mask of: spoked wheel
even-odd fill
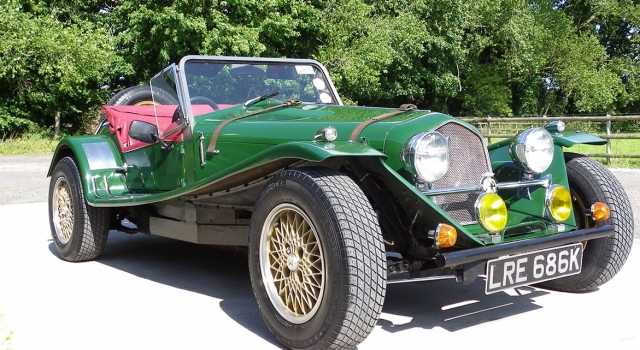
[[[282,203],[272,210],[265,222],[260,240],[260,265],[265,282],[265,287],[269,299],[279,314],[291,323],[300,324],[306,322],[314,316],[318,309],[324,293],[325,279],[325,259],[317,231],[305,213],[297,206],[287,203]]]
[[[628,258],[633,242],[633,220],[631,206],[627,196],[622,186],[611,172],[594,160],[579,154],[565,153],[567,173],[572,196],[574,213],[578,227],[583,228],[593,227],[597,225],[591,217],[589,212],[592,204],[596,202],[602,202],[608,205],[611,211],[610,218],[604,223],[613,225],[615,233],[611,236],[583,242],[584,249],[581,273],[576,275],[541,283],[541,287],[568,292],[580,292],[592,290],[605,283],[615,276],[620,270]]]
[[[108,234],[110,217],[108,208],[97,208],[87,205],[83,193],[79,171],[73,158],[64,156],[56,165],[53,170],[50,184],[48,201],[50,225],[54,245],[62,258],[69,261],[83,261],[93,259],[100,255],[104,248]]]
[[[68,243],[71,238],[73,229],[74,211],[71,189],[65,177],[60,177],[56,179],[53,190],[52,207],[52,218],[55,234],[60,242],[60,243],[64,244]]]
[[[295,349],[351,349],[364,340],[372,330],[381,312],[386,288],[386,268],[384,248],[380,230],[375,213],[363,192],[348,176],[332,170],[321,168],[301,168],[282,171],[269,182],[261,194],[253,212],[249,243],[249,266],[253,290],[265,323],[278,340],[287,347]]]

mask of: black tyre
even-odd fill
[[[592,290],[608,281],[618,273],[628,258],[633,242],[633,222],[632,211],[629,200],[621,184],[610,171],[594,160],[580,154],[566,153],[565,157],[570,190],[572,195],[573,207],[577,223],[580,229],[597,225],[588,214],[591,205],[596,201],[605,203],[609,206],[611,214],[609,219],[604,223],[613,225],[615,232],[612,236],[584,242],[583,266],[580,274],[542,283],[541,287],[568,292],[580,292]]]
[[[50,227],[54,244],[61,257],[68,261],[81,261],[90,260],[98,257],[103,250],[107,240],[110,217],[108,208],[99,208],[88,206],[84,198],[83,190],[79,172],[74,159],[70,157],[64,157],[56,165],[52,173],[50,185],[48,202]]]
[[[252,218],[249,242],[249,267],[253,291],[265,322],[276,338],[285,346],[295,349],[351,349],[364,340],[373,329],[381,312],[386,290],[385,253],[377,218],[366,197],[357,185],[346,175],[325,168],[302,168],[282,171],[267,184],[255,206]]]
[[[165,90],[154,88],[154,94],[152,94],[150,86],[134,86],[125,89],[113,96],[107,103],[107,105],[123,106],[125,105],[134,106],[158,104],[163,105],[178,105],[178,100]]]

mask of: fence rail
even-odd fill
[[[606,153],[588,153],[584,155],[592,157],[602,157],[607,159],[607,163],[610,163],[612,158],[640,158],[640,154],[616,154],[612,152],[611,145],[611,140],[618,139],[623,140],[636,139],[640,139],[640,134],[624,135],[612,135],[612,122],[619,121],[640,121],[640,115],[635,115],[615,116],[608,115],[604,116],[583,116],[575,117],[564,116],[552,117],[525,117],[513,118],[491,117],[460,118],[463,120],[476,125],[483,132],[483,136],[487,138],[490,144],[493,138],[511,138],[515,136],[515,133],[494,133],[493,131],[497,126],[538,122],[548,122],[558,120],[565,122],[566,124],[578,122],[605,122],[605,134],[594,133],[594,135],[607,140],[606,149]],[[509,131],[513,131],[514,127],[509,127]]]

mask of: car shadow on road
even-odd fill
[[[96,262],[154,282],[220,299],[220,308],[235,322],[277,347],[281,347],[265,325],[260,314],[251,289],[246,253],[222,250],[160,237],[141,234],[129,235],[111,230],[105,250]],[[484,295],[484,281],[479,279],[470,285],[465,286],[452,280],[424,283],[395,284],[387,286],[387,293],[382,314],[376,325],[389,332],[397,332],[414,328],[432,329],[438,326],[451,332],[541,308],[532,299],[549,293],[529,287],[520,288],[509,294],[501,292],[490,295]],[[53,254],[58,255],[52,242],[49,247]]]
[[[96,262],[154,282],[220,299],[220,308],[235,322],[277,347],[281,347],[265,325],[260,314],[252,292],[247,263],[247,253],[220,250],[210,247],[160,237],[141,234],[130,235],[111,230],[105,249]],[[52,242],[49,247],[53,254],[58,255]],[[207,320],[198,320],[199,323]]]
[[[484,293],[484,281],[481,277],[474,282],[466,286],[453,280],[443,280],[435,282],[399,284],[388,285],[383,313],[377,324],[384,330],[392,333],[414,328],[432,329],[438,327],[453,332],[488,322],[535,310],[541,308],[533,298],[549,294],[549,292],[529,287],[522,287],[489,295]]]

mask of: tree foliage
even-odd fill
[[[58,11],[56,7],[43,2],[23,3],[16,1],[4,1],[0,6],[0,84],[3,88],[0,92],[0,132],[25,131],[33,127],[51,126],[54,122],[54,116],[59,113],[63,123],[76,127],[85,115],[100,105],[107,95],[100,87],[104,83],[108,81],[114,72],[129,70],[124,61],[114,50],[113,41],[107,30],[96,21],[90,21],[79,16],[74,19],[67,15],[72,9]]]
[[[74,128],[113,93],[122,87],[146,83],[154,73],[189,54],[315,58],[326,65],[345,102],[362,105],[393,106],[408,102],[458,116],[475,115],[534,115],[576,113],[634,113],[640,109],[639,47],[640,9],[635,0],[323,0],[82,0],[10,0],[0,3],[0,82],[4,88],[0,93],[0,132],[24,131],[35,126],[51,127],[56,111],[61,114],[64,122]]]

